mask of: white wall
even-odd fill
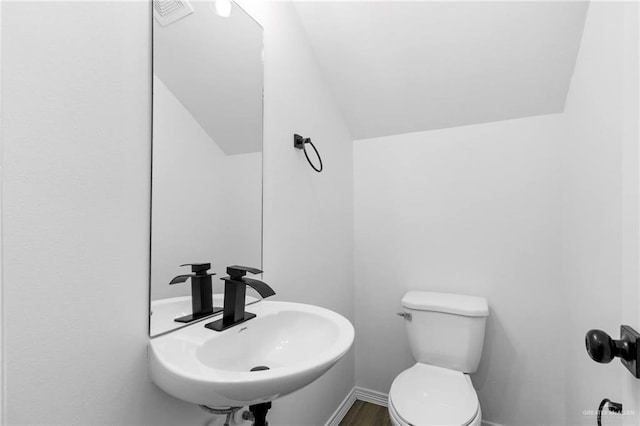
[[[5,307],[6,402],[8,424],[108,424],[201,425],[208,416],[196,407],[166,395],[149,382],[146,365],[149,240],[150,112],[150,8],[147,3],[95,2],[4,2],[2,15],[3,157],[3,247]],[[265,27],[265,176],[264,259],[265,279],[276,288],[278,299],[313,303],[333,309],[352,319],[352,151],[349,134],[328,96],[290,5],[276,3],[256,12]],[[327,375],[309,387],[275,403],[270,418],[274,425],[322,425],[354,384],[353,355],[349,354]],[[299,153],[291,147],[294,130],[313,137],[325,158],[326,170],[321,176],[310,170]]]
[[[0,423],[6,424],[6,410],[5,408],[6,400],[4,396],[5,380],[4,343],[3,313],[4,299],[2,284],[3,279],[2,266],[3,262],[1,236],[2,236],[2,198],[1,194],[2,180],[2,152],[3,128],[0,124]],[[2,32],[0,29],[0,99],[3,99],[2,80]],[[2,5],[0,2],[0,27],[1,29],[2,15]],[[0,120],[2,116],[2,102],[0,102]]]
[[[158,77],[154,75],[154,109],[152,213],[151,276],[151,300],[191,294],[190,282],[180,285],[169,285],[170,280],[177,275],[191,272],[186,268],[179,268],[181,264],[197,262],[211,262],[213,271],[219,275],[213,279],[215,293],[223,293],[223,285],[219,277],[226,275],[226,266],[237,264],[262,267],[262,152],[230,155],[225,153]]]
[[[386,393],[396,373],[412,364],[401,321],[393,320],[402,294],[409,289],[439,290],[487,296],[491,309],[482,363],[472,379],[478,391],[485,420],[507,425],[595,424],[595,418],[582,412],[595,409],[604,397],[624,402],[625,408],[638,411],[640,384],[617,362],[600,366],[589,359],[584,348],[584,333],[591,328],[601,328],[616,336],[621,322],[639,328],[638,271],[638,9],[637,3],[591,3],[574,75],[563,114],[358,141],[354,147],[356,319],[358,338],[356,350],[356,384]],[[637,425],[637,415],[609,420]]]
[[[623,195],[623,243],[622,320],[622,324],[633,324],[640,327],[640,197],[640,125],[638,118],[640,114],[640,6],[637,2],[624,5],[623,79],[624,95],[622,141]],[[629,419],[629,423],[640,424],[640,382],[628,373],[624,379],[623,398],[625,408],[635,412],[637,416]]]
[[[507,425],[527,424],[525,419],[537,419],[536,424],[549,424],[562,413],[562,369],[548,349],[557,347],[563,336],[558,322],[562,302],[554,296],[560,287],[559,276],[559,147],[563,129],[559,114],[358,141],[354,147],[355,209],[356,327],[358,335],[356,350],[357,385],[387,393],[395,375],[413,364],[402,321],[394,314],[401,309],[400,299],[407,290],[445,291],[487,297],[491,308],[482,361],[478,372],[472,378],[480,397],[484,419]]]
[[[275,299],[297,301],[325,306],[353,320],[353,159],[351,137],[323,81],[292,5],[285,2],[270,3],[248,0],[240,2],[265,27],[265,79],[264,232],[263,261],[265,282],[273,283],[277,293]],[[355,384],[353,350],[331,370],[314,384],[289,397],[278,400],[269,416],[273,425],[322,425]],[[307,163],[303,153],[293,148],[293,132],[311,137],[321,153],[326,168],[319,174],[313,171]]]
[[[592,328],[602,329],[618,337],[620,323],[626,323],[639,330],[638,315],[638,177],[638,34],[637,3],[594,3],[590,5],[581,46],[564,114],[570,134],[563,146],[563,287],[566,291],[567,307],[562,319],[569,324],[567,340],[563,345],[566,371],[566,424],[595,424],[593,417],[583,415],[583,410],[595,410],[604,397],[624,403],[626,409],[638,409],[637,391],[640,387],[637,382],[618,361],[603,366],[592,362],[584,352],[583,333]],[[626,416],[623,424],[638,424],[638,412],[634,417]]]

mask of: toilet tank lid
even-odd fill
[[[447,313],[473,317],[485,317],[489,315],[489,309],[487,299],[480,297],[448,293],[417,291],[408,291],[402,299],[402,306],[411,309]]]

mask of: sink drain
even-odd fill
[[[270,368],[266,366],[257,366],[250,369],[251,372],[258,371],[269,370]]]

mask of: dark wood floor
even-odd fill
[[[341,422],[339,426],[391,426],[387,408],[358,400],[357,399]]]

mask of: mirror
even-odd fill
[[[262,268],[262,160],[263,100],[262,28],[241,8],[228,0],[207,1],[165,0],[154,1],[153,46],[152,206],[151,211],[150,318],[150,336],[156,335],[188,325],[173,319],[192,313],[191,280],[173,285],[169,284],[175,276],[192,273],[190,269],[179,265],[193,263],[211,263],[215,307],[222,307],[223,278],[227,266],[237,264]]]

